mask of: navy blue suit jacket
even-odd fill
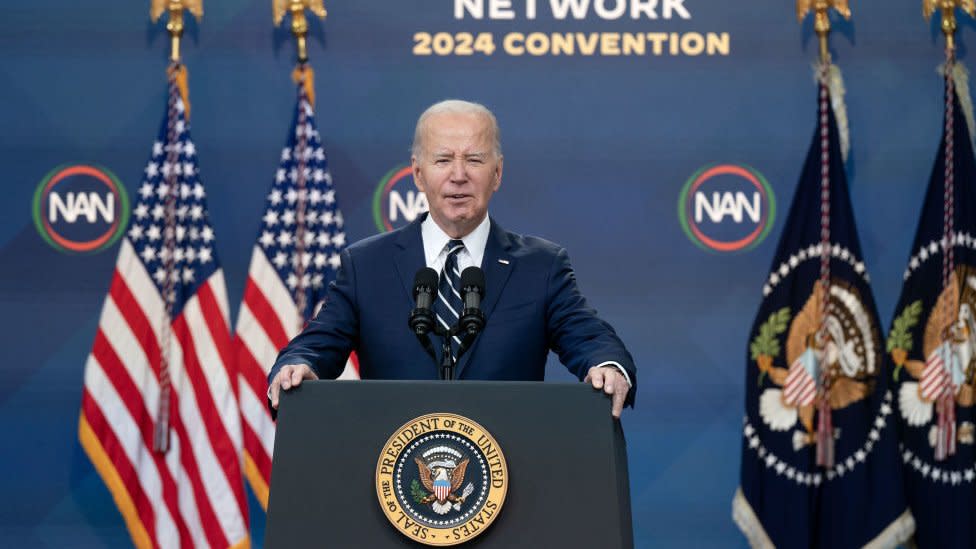
[[[482,265],[487,285],[482,307],[487,323],[468,352],[459,359],[455,375],[456,379],[481,380],[543,380],[548,350],[555,351],[564,365],[582,381],[590,367],[613,360],[627,370],[633,385],[627,401],[631,404],[637,379],[633,359],[610,325],[598,318],[579,291],[566,250],[544,239],[507,232],[492,219]],[[412,286],[417,271],[426,266],[421,230],[422,217],[405,227],[352,244],[341,255],[341,267],[318,315],[281,351],[269,375],[269,383],[283,364],[308,364],[320,378],[336,378],[342,371],[350,351],[357,351],[361,375],[365,379],[439,379],[439,370],[408,327],[407,318],[414,305]]]

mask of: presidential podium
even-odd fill
[[[265,541],[266,548],[366,548],[448,546],[491,548],[535,547],[628,548],[633,546],[625,441],[620,424],[610,416],[608,399],[584,383],[459,381],[308,381],[283,395],[278,413]]]

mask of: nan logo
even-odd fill
[[[508,488],[508,469],[503,453],[494,438],[477,423],[465,417],[448,413],[434,413],[415,418],[397,429],[384,446],[377,463],[376,474],[376,493],[384,513],[393,526],[403,534],[417,542],[434,546],[450,546],[467,542],[481,534],[497,517],[503,505]]]
[[[425,194],[417,190],[413,183],[411,166],[398,166],[387,173],[380,182],[374,193],[373,202],[373,215],[377,229],[382,232],[387,232],[410,223],[420,215],[428,211],[428,203]]]
[[[775,216],[775,199],[771,187],[761,174],[750,167],[730,164],[707,166],[696,171],[683,186],[678,203],[678,213],[682,228],[691,241],[703,249],[721,252],[734,252],[752,249],[765,239],[772,227]]]
[[[59,251],[80,253],[101,251],[115,243],[125,230],[129,215],[129,202],[124,188],[116,177],[105,169],[86,165],[73,165],[56,167],[42,179],[35,192],[33,202],[33,217],[37,230],[45,241]]]

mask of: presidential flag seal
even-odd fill
[[[433,546],[448,546],[462,544],[481,534],[497,517],[504,503],[509,480],[506,460],[499,445],[490,433],[471,419],[451,413],[432,413],[412,419],[396,430],[383,447],[376,466],[376,493],[383,512],[396,529],[414,541]]]

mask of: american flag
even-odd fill
[[[131,225],[121,247],[92,348],[86,364],[79,431],[81,443],[115,499],[136,547],[241,547],[249,545],[246,503],[240,466],[241,428],[231,351],[228,304],[223,273],[217,261],[214,232],[209,222],[204,188],[199,179],[196,150],[190,136],[184,105],[171,75],[167,111],[139,190]]]
[[[294,120],[269,194],[252,256],[235,332],[234,346],[239,372],[240,407],[242,407],[245,473],[259,501],[267,508],[268,493],[275,429],[267,404],[267,375],[280,349],[297,334],[320,304],[340,265],[340,253],[346,244],[343,218],[337,204],[335,191],[311,105],[303,86],[299,85]],[[359,378],[353,355],[340,378]]]

